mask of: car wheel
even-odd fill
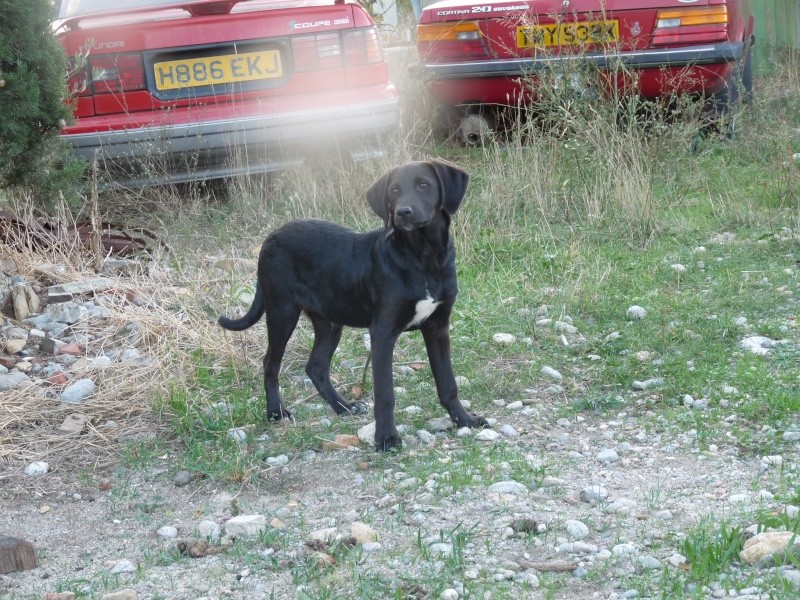
[[[491,114],[474,112],[466,115],[459,124],[458,129],[458,134],[460,139],[466,146],[473,147],[480,147],[485,145],[493,139],[496,128],[495,120]]]
[[[748,51],[742,67],[741,78],[743,93],[742,101],[745,103],[751,103],[754,99],[753,81],[752,50],[752,45]]]
[[[743,60],[738,63],[725,87],[711,98],[708,105],[709,121],[708,126],[719,133],[723,133],[730,139],[734,139],[736,132],[736,112],[739,107],[740,103],[748,103],[752,101],[753,95],[752,51],[749,47]]]

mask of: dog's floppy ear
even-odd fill
[[[446,213],[453,215],[458,209],[465,195],[469,179],[468,173],[455,165],[439,159],[433,159],[428,162],[436,174],[439,181],[442,195],[442,206]]]
[[[388,190],[388,181],[391,171],[378,178],[367,190],[366,197],[368,202],[374,213],[380,217],[383,221],[384,225],[388,225],[389,217],[387,196]]]

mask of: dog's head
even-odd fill
[[[366,192],[367,199],[373,211],[384,220],[384,225],[390,225],[397,229],[410,230],[423,227],[436,217],[439,211],[452,215],[458,210],[466,192],[469,176],[465,171],[449,163],[436,159],[426,161],[410,162],[395,168],[379,178]]]

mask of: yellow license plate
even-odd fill
[[[519,48],[547,47],[558,46],[602,44],[613,43],[619,41],[619,20],[605,20],[600,21],[570,22],[540,25],[522,25],[517,27],[517,43]]]
[[[161,62],[154,64],[155,85],[158,90],[170,90],[183,88],[243,82],[281,77],[283,75],[279,50],[264,51]]]

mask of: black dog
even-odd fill
[[[302,311],[313,324],[315,339],[305,370],[321,396],[339,414],[365,412],[363,403],[348,403],[336,392],[329,378],[330,363],[341,336],[343,326],[370,328],[374,390],[375,442],[377,450],[388,450],[403,444],[395,427],[392,359],[395,342],[403,331],[418,329],[422,332],[440,401],[458,427],[482,427],[488,423],[482,417],[467,413],[459,400],[450,355],[449,320],[457,292],[454,246],[449,236],[449,222],[464,197],[468,182],[468,173],[443,161],[410,162],[385,173],[365,193],[373,211],[384,220],[384,229],[359,234],[323,221],[292,221],[271,234],[262,245],[258,265],[258,284],[252,305],[242,318],[233,320],[221,315],[218,323],[226,329],[238,331],[251,327],[266,312],[268,347],[263,362],[268,417],[275,420],[291,416],[281,402],[278,377],[284,351]]]

